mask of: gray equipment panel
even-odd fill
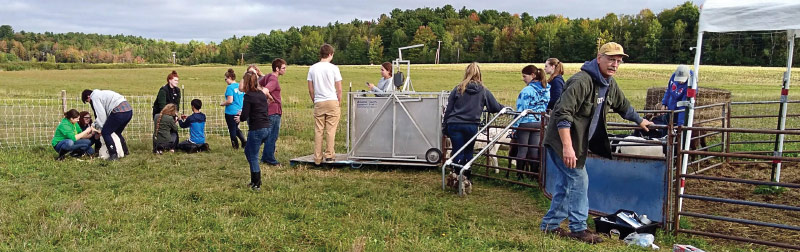
[[[426,152],[432,148],[441,149],[441,122],[446,97],[446,93],[403,93],[397,92],[385,97],[374,97],[371,93],[361,92],[350,92],[348,96],[348,158],[420,161],[426,162]]]

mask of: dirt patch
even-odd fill
[[[732,199],[800,207],[800,189],[787,188],[780,194],[756,194],[758,186],[745,184],[692,179],[686,179],[686,194]],[[721,203],[686,199],[684,203],[683,211],[687,211],[704,214],[796,226],[800,226],[800,211],[781,210],[725,203]],[[796,245],[800,245],[800,231],[797,231],[720,221],[714,221],[689,217],[681,217],[689,219],[690,229],[729,235]],[[772,173],[771,164],[740,164],[726,165],[706,171],[702,175],[765,181],[769,181]],[[800,164],[794,163],[787,163],[782,166],[780,182],[800,184]]]

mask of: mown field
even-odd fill
[[[478,180],[473,194],[463,198],[441,189],[438,171],[398,169],[317,169],[301,166],[263,167],[264,188],[256,194],[246,188],[248,169],[243,153],[228,148],[228,137],[212,132],[209,136],[212,152],[192,155],[183,154],[151,155],[147,138],[131,141],[133,155],[115,163],[98,160],[54,162],[55,152],[45,143],[39,146],[2,149],[0,153],[0,232],[0,250],[263,250],[272,251],[321,250],[482,251],[495,250],[528,251],[639,251],[614,240],[593,246],[545,235],[538,231],[538,223],[550,203],[538,190],[521,188],[506,184]],[[57,98],[62,90],[75,97],[85,88],[113,89],[127,96],[154,96],[171,69],[135,69],[64,70],[0,72],[0,98]],[[286,165],[290,158],[311,154],[313,132],[306,80],[307,66],[290,66],[281,80],[286,107],[278,147],[278,159]],[[734,100],[777,100],[783,68],[702,66],[701,86],[732,90]],[[675,66],[623,64],[617,78],[625,93],[637,108],[643,108],[648,87],[664,87]],[[519,72],[524,64],[482,64],[484,81],[503,104],[512,106],[523,84]],[[179,67],[178,72],[187,96],[222,96],[225,86],[223,75],[228,67]],[[414,65],[410,76],[417,91],[450,90],[462,77],[465,64],[451,65]],[[713,243],[697,238],[660,235],[656,243],[667,248],[674,242],[693,244],[709,251],[745,251],[764,249],[739,243]],[[341,66],[346,91],[352,81],[353,90],[365,89],[364,82],[376,82],[379,77],[379,66]],[[342,119],[337,150],[345,151]],[[567,77],[577,71],[581,64],[567,64]],[[213,113],[216,101],[205,101],[207,113]],[[8,129],[0,129],[4,134],[22,134]],[[240,76],[245,67],[233,66]],[[797,83],[799,74],[794,72],[793,81]],[[150,114],[140,108],[136,113]]]

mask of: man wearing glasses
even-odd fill
[[[639,116],[626,98],[613,77],[627,55],[623,50],[622,46],[614,42],[610,42],[601,46],[595,59],[585,62],[580,71],[567,80],[566,87],[551,113],[551,118],[547,127],[544,140],[547,156],[555,165],[551,171],[559,174],[560,180],[554,181],[556,185],[549,210],[543,218],[540,228],[545,232],[572,238],[592,244],[603,241],[600,237],[588,231],[586,221],[588,217],[588,178],[585,163],[589,149],[595,154],[611,159],[611,150],[606,129],[606,115],[609,107],[625,119],[634,122],[646,131],[651,122]],[[558,227],[560,222],[568,217],[570,233]]]

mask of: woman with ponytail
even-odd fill
[[[478,129],[481,115],[485,106],[490,113],[498,113],[504,106],[497,102],[494,96],[484,85],[482,81],[480,69],[477,62],[473,62],[467,66],[463,80],[453,88],[448,97],[448,101],[443,120],[443,130],[450,139],[452,144],[452,150],[456,151],[466,144],[468,140],[478,133]],[[455,156],[454,163],[463,165],[470,161],[473,157],[474,142],[471,142],[462,152]],[[471,176],[468,169],[465,173],[468,182]],[[458,175],[461,168],[455,168],[453,172]]]
[[[235,73],[233,69],[228,69],[224,76],[227,86],[224,96],[225,96],[225,100],[219,104],[224,107],[225,119],[227,125],[232,146],[235,150],[239,148],[239,142],[241,142],[241,146],[245,147],[246,141],[239,127],[239,123],[233,119],[241,112],[244,93],[239,89],[240,84],[235,81],[236,77]]]
[[[524,128],[520,130],[515,130],[515,134],[518,144],[516,157],[519,159],[538,159],[540,150],[537,148],[532,148],[527,146],[539,146],[541,132],[539,131],[541,122],[542,112],[546,112],[547,105],[550,100],[550,87],[543,81],[545,77],[545,71],[532,65],[528,65],[522,69],[522,79],[526,86],[519,93],[516,105],[516,110],[520,112],[529,109],[536,113],[536,114],[526,116],[514,123],[513,127]],[[517,170],[525,170],[525,163],[529,164],[532,172],[538,172],[538,162],[517,160]],[[520,172],[517,177],[521,177]]]
[[[547,81],[547,85],[550,86],[550,100],[547,106],[547,110],[552,110],[564,89],[565,82],[562,75],[564,74],[563,65],[557,58],[549,58],[545,63],[545,70],[546,74],[550,76]]]
[[[251,173],[251,180],[249,184],[250,188],[254,190],[260,190],[261,184],[261,176],[258,156],[261,145],[265,143],[269,137],[270,129],[270,121],[268,115],[269,113],[267,96],[266,96],[257,82],[258,78],[257,74],[249,71],[244,74],[244,76],[240,90],[245,93],[243,103],[241,114],[236,120],[241,121],[247,121],[249,130],[248,135],[248,141],[244,148],[244,152],[249,164]]]

